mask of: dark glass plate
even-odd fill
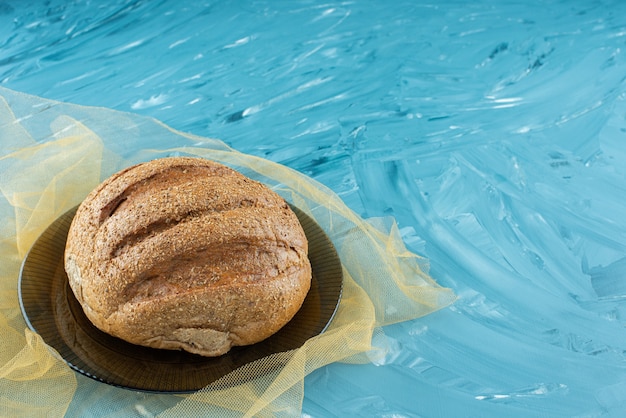
[[[235,347],[227,354],[213,359],[185,352],[154,349],[131,344],[107,334],[94,327],[84,314],[81,307],[70,288],[63,264],[63,257],[67,233],[76,209],[70,210],[51,224],[38,239],[28,253],[23,263],[20,275],[19,296],[22,312],[30,328],[41,336],[45,342],[56,350],[73,369],[92,378],[111,385],[142,391],[179,393],[196,391],[236,369],[251,362],[273,354],[299,348],[307,340],[323,332],[334,316],[341,296],[343,276],[341,263],[332,242],[315,221],[293,206],[309,241],[309,256],[313,274],[311,288],[301,308],[292,320],[278,332],[266,340],[250,346]]]

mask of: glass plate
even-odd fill
[[[87,319],[69,286],[63,263],[63,256],[68,229],[77,208],[69,211],[52,223],[37,240],[25,258],[20,272],[19,295],[21,309],[28,326],[42,337],[45,342],[56,350],[70,367],[87,376],[111,385],[142,391],[179,393],[196,391],[243,365],[275,353],[286,351],[300,347],[307,340],[323,332],[334,316],[341,296],[343,276],[341,263],[333,244],[316,222],[297,208],[292,207],[303,227],[309,242],[309,257],[313,271],[311,288],[301,308],[292,320],[278,332],[264,341],[246,347],[233,347],[229,353],[213,359],[180,351],[154,349],[131,344],[100,331]]]

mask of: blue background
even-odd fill
[[[36,1],[0,0],[0,84],[12,89],[62,101],[111,108],[155,117],[176,129],[222,140],[237,149],[290,166],[326,184],[362,217],[394,216],[409,249],[430,259],[432,277],[458,294],[456,304],[421,319],[384,328],[390,342],[388,356],[374,365],[334,364],[312,373],[305,381],[304,416],[436,417],[441,416],[624,416],[626,407],[626,1],[487,0],[318,2],[312,1]]]

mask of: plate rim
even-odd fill
[[[336,300],[333,305],[332,311],[319,331],[306,337],[305,341],[297,346],[286,350],[278,350],[238,365],[216,379],[205,383],[204,386],[192,389],[166,390],[124,385],[106,378],[100,377],[83,369],[66,358],[58,349],[48,342],[50,338],[46,339],[37,329],[28,313],[28,308],[25,304],[24,295],[24,270],[36,246],[56,223],[73,211],[77,209],[79,205],[74,206],[55,218],[47,225],[33,242],[24,257],[20,265],[17,287],[20,310],[28,329],[41,337],[47,347],[52,348],[57,356],[73,370],[91,379],[111,386],[141,392],[167,394],[182,394],[195,392],[239,369],[254,362],[260,361],[272,355],[300,349],[309,340],[323,334],[329,328],[337,313],[343,295],[345,275],[339,254],[333,242],[328,234],[314,218],[293,204],[287,202],[298,218],[300,223],[303,223],[302,217],[315,225],[322,237],[327,243],[338,263],[339,279],[334,285],[339,287],[336,293]],[[51,302],[45,305],[50,307],[50,312],[56,321],[57,315]],[[54,290],[54,275],[48,281],[50,290]],[[68,344],[69,348],[78,358],[82,357]],[[66,296],[63,303],[69,307],[69,301]],[[246,345],[237,349],[246,350]],[[74,216],[73,214],[67,225],[69,225]],[[206,357],[210,361],[212,357]],[[162,350],[166,352],[173,350]],[[160,350],[154,348],[150,350]],[[197,355],[191,355],[201,357]]]

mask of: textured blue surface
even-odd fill
[[[626,35],[626,1],[499,1],[493,0],[296,2],[129,1],[36,1],[0,0],[0,83],[6,87],[54,99],[130,111],[154,117],[179,130],[221,139],[240,150],[285,164],[311,176],[333,189],[362,217],[394,215],[409,248],[431,260],[431,276],[460,295],[456,305],[421,319],[385,328],[391,342],[386,359],[374,365],[335,364],[316,371],[305,380],[304,415],[316,417],[333,416],[427,417],[450,416],[622,416],[626,415]]]

